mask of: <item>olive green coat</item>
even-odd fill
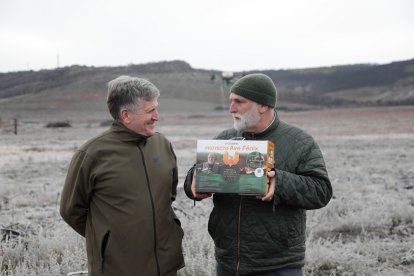
[[[158,133],[148,138],[136,134],[118,123],[114,123],[109,130],[84,144],[74,155],[69,168],[62,194],[60,212],[63,218],[73,229],[86,238],[89,275],[171,275],[184,266],[181,244],[184,232],[172,208],[172,202],[176,197],[177,175],[176,158],[170,143],[165,137]]]
[[[209,219],[208,230],[215,244],[215,255],[217,262],[221,263],[228,270],[240,275],[248,273],[257,273],[289,267],[302,267],[304,263],[305,252],[306,210],[324,207],[330,201],[332,194],[332,189],[321,151],[312,137],[301,129],[292,126],[282,121],[276,116],[274,121],[263,133],[238,133],[234,128],[222,132],[215,139],[227,140],[237,136],[241,136],[248,140],[271,140],[275,146],[276,187],[273,202],[263,202],[252,196],[243,196],[232,194],[214,194],[213,198],[214,206]],[[187,176],[184,186],[187,196],[192,198],[191,189],[192,169]]]

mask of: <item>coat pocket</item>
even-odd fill
[[[104,271],[105,255],[105,254],[109,241],[111,233],[111,232],[109,229],[104,235],[102,238],[101,243],[100,258],[101,256],[101,273],[105,272]]]
[[[174,223],[175,221],[176,226],[179,236],[180,240],[182,240],[184,236],[184,232],[181,226],[181,223],[179,219],[178,218],[174,218]]]

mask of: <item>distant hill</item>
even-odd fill
[[[187,63],[183,61],[164,61],[160,62],[116,67],[99,67],[73,66],[48,70],[0,73],[0,115],[5,112],[9,114],[47,111],[72,112],[77,111],[88,112],[105,110],[106,87],[107,82],[121,75],[127,75],[145,77],[154,83],[160,90],[162,95],[160,99],[161,107],[167,112],[179,112],[186,111],[200,113],[210,112],[225,107],[230,85],[223,84],[220,71],[197,69],[193,68]],[[278,106],[282,109],[303,109],[339,106],[405,105],[414,104],[414,59],[381,65],[371,64],[363,64],[291,70],[273,70],[253,71],[265,73],[273,79],[277,86],[279,95]],[[244,72],[235,72],[233,81],[245,74],[254,72],[246,71]]]
[[[290,70],[280,70],[276,71],[272,70],[262,71],[267,74],[279,85],[281,95],[286,101],[304,102],[308,104],[315,104],[325,106],[355,106],[386,105],[410,105],[414,104],[414,59],[406,61],[402,61],[381,65],[369,64],[338,66],[308,69]]]

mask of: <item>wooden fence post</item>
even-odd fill
[[[14,118],[14,134],[17,135],[17,118]]]

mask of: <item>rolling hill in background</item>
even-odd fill
[[[225,108],[229,88],[231,84],[224,84],[219,71],[192,68],[189,64],[183,61],[165,61],[161,62],[115,67],[99,67],[73,66],[48,70],[0,73],[0,116],[29,116],[34,113],[63,112],[71,113],[76,112],[86,113],[106,111],[105,99],[107,82],[121,75],[139,76],[149,79],[161,90],[160,108],[163,112],[178,113],[206,113]],[[291,70],[271,70],[234,72],[233,81],[247,73],[260,72],[267,74],[274,80],[278,89],[278,108],[288,110],[340,107],[371,106],[406,105],[414,105],[414,59],[379,65],[375,64],[363,64]]]

